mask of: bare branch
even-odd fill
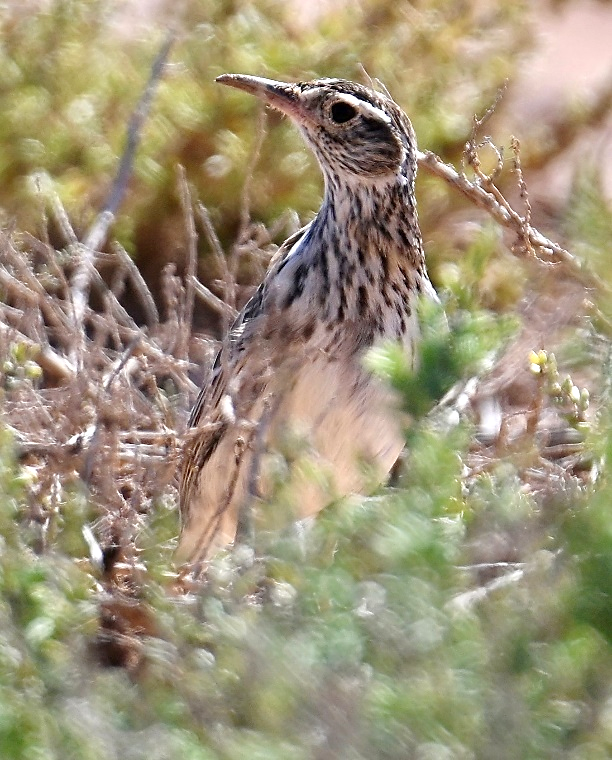
[[[506,91],[508,82],[506,81],[498,90],[494,101],[480,118],[474,114],[470,136],[465,145],[463,153],[463,161],[473,168],[480,181],[484,183],[493,183],[503,168],[503,158],[502,153],[493,142],[490,137],[486,136],[479,140],[479,133],[495,112]],[[494,170],[490,174],[486,174],[482,171],[479,153],[479,149],[486,147],[492,150],[496,158],[496,165]]]
[[[57,328],[60,336],[70,338],[72,333],[70,324],[66,316],[56,304],[46,297],[46,293],[33,274],[24,267],[27,273],[23,273],[24,283],[5,267],[0,265],[0,284],[5,288],[12,298],[19,299],[31,306],[36,306],[52,326]]]
[[[123,306],[115,295],[107,286],[99,272],[92,265],[91,276],[91,282],[99,287],[108,303],[108,308],[110,312],[119,324],[129,327],[132,331],[140,333],[142,332],[132,317]],[[86,307],[83,312],[83,320],[90,310]]]
[[[234,320],[238,314],[237,310],[216,295],[208,288],[196,278],[192,277],[192,285],[195,292],[202,300],[208,306],[225,318],[229,320]]]
[[[450,612],[457,614],[464,614],[471,611],[477,604],[483,601],[494,592],[507,587],[522,580],[525,574],[525,568],[520,566],[496,578],[484,585],[469,591],[458,594],[448,603],[447,607]]]
[[[205,234],[220,271],[224,289],[223,296],[223,300],[231,307],[236,307],[236,287],[235,278],[229,268],[227,259],[213,225],[208,210],[201,202],[196,205],[196,211]]]
[[[149,112],[152,99],[174,40],[174,35],[171,31],[164,42],[153,64],[146,87],[132,115],[127,131],[126,145],[120,161],[119,168],[108,199],[104,208],[98,216],[80,244],[76,244],[77,264],[71,283],[74,322],[77,330],[81,331],[87,303],[89,299],[89,293],[94,264],[95,251],[103,245],[117,210],[123,198],[132,171],[135,154],[139,144],[142,127]]]
[[[74,347],[72,359],[78,362],[80,354],[84,348],[83,341],[84,337],[83,324],[83,320],[89,298],[89,293],[91,274],[94,270],[93,263],[94,251],[80,244],[76,244],[74,248],[78,262],[77,267],[71,281],[74,326],[75,330],[79,337],[79,341]]]
[[[256,136],[246,168],[245,178],[241,194],[240,213],[240,223],[235,242],[231,249],[228,266],[230,274],[229,280],[232,284],[228,291],[232,294],[233,298],[228,300],[232,306],[236,307],[235,296],[235,288],[239,262],[244,252],[244,243],[249,239],[251,192],[254,171],[259,160],[266,132],[266,111],[263,107],[259,113],[256,131]]]
[[[522,239],[527,239],[531,245],[547,258],[547,263],[561,263],[589,287],[601,287],[601,282],[582,266],[582,262],[575,256],[543,235],[529,224],[505,202],[503,203],[491,192],[475,182],[470,181],[463,173],[459,173],[455,168],[445,163],[434,153],[427,151],[418,153],[419,165],[463,194],[474,205],[484,210],[501,225],[513,231]]]
[[[152,64],[148,80],[130,119],[127,130],[125,147],[121,157],[118,170],[104,207],[84,237],[83,244],[85,248],[96,250],[102,246],[107,236],[109,228],[122,201],[130,178],[132,174],[135,157],[140,141],[142,129],[149,112],[158,85],[163,75],[164,68],[174,42],[175,33],[169,32]]]
[[[172,261],[163,267],[161,274],[161,294],[164,308],[167,315],[166,324],[170,329],[173,335],[173,339],[169,349],[174,352],[179,341],[177,336],[180,328],[178,314],[180,306],[180,295],[182,287],[178,277],[175,276],[176,266]]]
[[[140,341],[139,338],[135,338],[127,347],[118,361],[116,361],[110,372],[108,377],[104,383],[104,390],[108,392],[113,382],[123,369],[130,358],[133,354],[137,346]]]
[[[180,199],[186,231],[187,247],[184,306],[179,355],[187,358],[189,350],[189,339],[192,327],[194,306],[194,284],[197,273],[197,238],[190,191],[186,179],[184,166],[178,165],[178,179]]]
[[[525,207],[525,213],[524,217],[526,230],[531,226],[531,205],[528,194],[527,188],[522,169],[520,153],[520,141],[512,135],[511,140],[511,146],[514,156],[514,170],[517,175],[518,184],[520,195]],[[533,255],[534,251],[528,236],[524,235],[523,242],[527,250]]]
[[[78,243],[78,238],[73,228],[66,211],[57,193],[54,189],[52,179],[47,175],[45,175],[45,195],[47,195],[50,206],[51,215],[56,225],[63,236],[66,245],[72,245]]]
[[[145,312],[145,317],[149,326],[156,326],[159,322],[159,313],[153,297],[149,288],[140,271],[128,253],[118,242],[114,241],[111,245],[111,248],[116,257],[120,260],[121,264],[128,272],[130,276],[131,282]]]

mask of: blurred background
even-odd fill
[[[612,755],[612,490],[604,469],[612,454],[611,386],[612,346],[612,209],[612,3],[592,0],[321,0],[304,3],[269,0],[33,0],[0,3],[0,271],[5,325],[0,325],[0,755],[1,759],[370,760],[507,760],[539,758],[602,760]],[[427,262],[453,328],[448,336],[425,324],[423,374],[414,377],[392,353],[372,361],[403,393],[407,409],[422,391],[426,410],[440,400],[425,382],[441,367],[455,379],[475,376],[467,421],[450,428],[414,414],[405,466],[392,489],[330,506],[303,537],[268,529],[298,496],[280,488],[255,553],[227,553],[212,561],[203,587],[177,590],[172,555],[179,524],[172,475],[189,403],[224,330],[228,312],[199,300],[192,325],[186,297],[190,238],[196,242],[198,277],[220,299],[226,295],[223,264],[207,219],[236,272],[237,307],[251,295],[278,243],[317,212],[323,188],[319,168],[288,121],[242,93],[215,84],[214,77],[229,71],[289,80],[331,77],[380,80],[412,119],[420,146],[473,177],[462,156],[474,123],[505,91],[479,135],[479,158],[513,208],[577,257],[579,266],[553,265],[422,166],[416,183]],[[96,267],[115,288],[118,240],[139,268],[161,311],[147,322],[145,287],[116,287],[128,317],[115,307],[103,278],[93,281],[79,339],[88,348],[78,373],[74,370],[72,276],[84,252],[70,241],[70,226],[82,239],[108,201],[126,145],[129,123],[169,33],[174,41],[147,115],[124,196]],[[512,137],[518,139],[527,197],[517,175]],[[194,202],[186,204],[182,167]]]
[[[612,9],[608,3],[583,0],[552,2],[354,2],[301,4],[280,2],[124,2],[47,2],[5,3],[2,10],[3,41],[0,65],[0,138],[4,147],[0,164],[0,200],[4,221],[38,232],[45,200],[41,174],[49,176],[77,229],[84,230],[103,204],[123,150],[128,119],[143,90],[153,60],[169,29],[176,32],[176,42],[146,123],[128,193],[113,231],[155,288],[163,263],[184,261],[183,225],[176,190],[176,166],[183,163],[195,193],[209,209],[219,236],[226,245],[233,240],[240,222],[242,189],[247,172],[253,171],[249,203],[252,219],[269,225],[292,208],[301,222],[311,217],[320,200],[322,179],[298,135],[276,114],[269,114],[261,155],[253,168],[248,159],[258,138],[258,103],[214,84],[214,77],[229,70],[292,80],[326,76],[380,79],[413,120],[421,148],[435,151],[445,160],[458,163],[474,115],[482,115],[506,80],[509,86],[488,129],[511,165],[510,135],[518,137],[536,224],[570,235],[568,220],[586,174],[596,173],[598,186],[604,193],[610,189],[609,150],[612,51],[608,43],[612,29]],[[424,176],[419,184],[421,217],[435,280],[445,285],[437,265],[473,240],[476,230],[459,217],[474,219],[474,210],[438,182]],[[207,283],[219,277],[200,241],[200,274]],[[491,299],[512,299],[499,281],[490,284]],[[294,216],[275,228],[275,243],[298,221]],[[508,171],[501,180],[509,192],[517,185]]]

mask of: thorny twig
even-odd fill
[[[539,252],[544,263],[552,263],[563,264],[588,287],[597,287],[601,285],[600,281],[582,267],[582,262],[568,251],[543,235],[531,225],[531,210],[520,160],[520,143],[514,136],[511,143],[514,155],[514,169],[517,175],[520,194],[525,206],[525,215],[521,216],[510,204],[498,188],[495,183],[503,168],[503,155],[488,135],[479,141],[478,134],[494,113],[505,92],[506,84],[499,90],[493,103],[480,118],[474,117],[471,133],[464,150],[461,172],[445,163],[435,154],[429,151],[418,152],[418,161],[421,166],[459,191],[478,207],[484,210],[502,226],[514,231],[525,247],[532,254]],[[489,174],[482,171],[478,150],[483,147],[490,147],[496,157],[495,169]],[[475,172],[473,181],[468,178],[464,168],[467,163]]]
[[[493,115],[502,99],[507,88],[507,81],[498,90],[494,101],[480,118],[474,114],[470,136],[465,145],[462,160],[462,166],[466,163],[472,167],[480,182],[492,185],[503,169],[503,158],[502,153],[488,135],[479,140],[479,135],[483,127]],[[479,150],[485,146],[490,148],[496,156],[496,166],[492,173],[486,174],[482,171],[479,154]]]
[[[455,168],[445,163],[435,154],[429,151],[420,152],[418,154],[419,164],[432,174],[443,180],[460,192],[476,206],[484,210],[502,226],[512,230],[521,238],[525,239],[545,257],[544,261],[548,263],[559,263],[567,266],[571,273],[578,277],[589,287],[599,287],[602,283],[582,267],[581,261],[567,250],[547,238],[510,207],[506,200],[502,202],[491,191],[475,181],[470,181],[465,174],[457,172]]]
[[[531,214],[532,210],[522,169],[520,154],[520,142],[516,137],[512,136],[511,141],[511,146],[514,156],[514,170],[517,176],[517,180],[520,196],[525,206],[524,219],[524,229],[531,227]],[[530,241],[527,235],[523,235],[523,241],[524,245],[531,255],[535,255]]]

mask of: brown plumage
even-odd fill
[[[292,435],[322,477],[315,478],[300,470],[294,473],[295,519],[315,514],[335,496],[361,491],[367,484],[364,463],[369,464],[370,479],[383,481],[404,446],[400,420],[391,392],[364,368],[363,357],[368,348],[387,340],[398,340],[411,356],[419,333],[415,301],[420,294],[436,298],[427,274],[415,205],[416,143],[410,122],[390,96],[345,80],[325,79],[292,85],[244,75],[224,75],[217,80],[255,95],[290,116],[315,154],[325,177],[325,195],[316,219],[282,244],[262,283],[235,322],[215,362],[211,383],[203,388],[192,411],[183,464],[180,497],[182,527],[177,559],[197,563],[234,539],[238,523],[255,500],[267,492],[266,464],[270,451],[286,448],[284,441]]]

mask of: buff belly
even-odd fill
[[[354,493],[362,493],[383,482],[402,450],[404,439],[396,400],[390,390],[363,369],[360,362],[348,363],[333,361],[321,354],[308,361],[303,355],[299,362],[287,362],[271,375],[265,396],[252,405],[244,398],[233,399],[237,417],[199,474],[188,527],[183,533],[177,555],[180,561],[200,561],[234,540],[240,510],[254,507],[256,522],[266,524],[267,503],[279,484],[279,471],[291,482],[283,503],[287,505],[286,523],[313,515],[337,498]],[[276,513],[273,525],[279,522]]]

